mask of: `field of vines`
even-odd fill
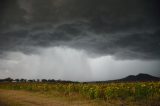
[[[36,92],[45,92],[56,91],[61,93],[65,95],[65,96],[69,96],[72,93],[76,93],[90,99],[101,99],[106,100],[115,99],[119,99],[126,100],[124,99],[139,100],[148,100],[153,99],[160,100],[160,82],[134,82],[130,83],[0,83],[0,89],[19,90],[24,90]]]

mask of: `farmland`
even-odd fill
[[[19,91],[25,91],[35,94],[33,93],[37,93],[47,95],[53,97],[55,96],[55,93],[59,95],[60,99],[61,97],[64,98],[83,98],[82,101],[87,100],[95,102],[95,101],[104,102],[105,102],[104,105],[111,102],[114,106],[115,102],[120,101],[122,102],[119,104],[134,105],[143,105],[141,104],[147,105],[151,105],[156,106],[160,105],[160,101],[159,103],[160,97],[160,82],[139,82],[119,83],[57,83],[59,82],[53,83],[48,83],[36,82],[30,83],[32,82],[20,83],[22,82],[16,83],[11,82],[13,83],[5,82],[7,83],[0,83],[0,89],[6,90]],[[74,100],[75,99],[71,100],[74,101]]]

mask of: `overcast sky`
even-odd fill
[[[139,73],[146,73],[157,76],[160,76],[160,27],[159,0],[1,0],[0,5],[0,78],[13,77],[11,78],[43,79],[41,78],[51,79],[74,80],[79,81],[108,80],[121,78],[131,74],[135,75]]]

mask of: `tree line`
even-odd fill
[[[55,82],[59,82],[64,83],[62,82],[66,83],[70,83],[74,81],[61,80],[49,79],[22,79],[24,78],[18,79],[13,79],[9,77],[10,78],[0,79],[0,82],[18,82],[16,83],[21,82],[51,82],[51,83]]]

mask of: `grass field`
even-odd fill
[[[0,83],[0,104],[6,106],[127,106],[142,106],[140,105],[149,106],[160,106],[160,82],[133,82],[131,83],[79,83]]]

